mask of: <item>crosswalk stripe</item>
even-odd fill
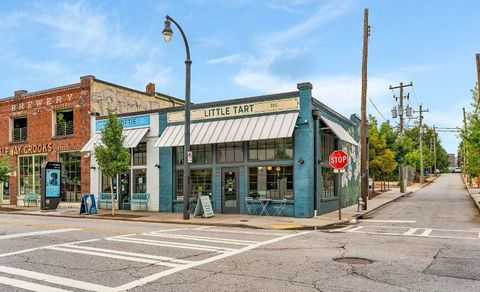
[[[233,250],[234,249],[218,248],[210,246],[196,245],[187,245],[176,242],[160,241],[143,239],[131,238],[122,238],[107,238],[106,240],[122,242],[134,244],[140,244],[158,246],[168,247],[172,247],[182,249],[200,250],[205,251],[217,252],[221,253]]]
[[[97,248],[93,247],[76,245],[71,245],[67,244],[60,247],[65,247],[77,249],[87,250],[97,252],[103,252],[109,254],[115,254],[129,256],[137,257],[142,258],[146,258],[160,261],[164,261],[181,264],[187,264],[192,262],[192,261],[177,259],[169,257],[160,256],[145,254],[130,252],[121,251],[109,249]]]
[[[432,230],[433,229],[425,229],[425,231],[418,236],[429,236],[431,234]]]
[[[182,239],[186,239],[194,241],[202,241],[220,243],[224,243],[236,245],[246,245],[258,243],[259,242],[253,241],[240,240],[230,239],[226,239],[213,237],[193,236],[188,235],[168,234],[146,233],[142,234],[142,235],[158,237],[169,238]]]
[[[236,230],[232,230],[212,229],[208,229],[204,231],[207,232],[227,233],[239,234],[252,235],[271,236],[282,236],[287,235],[284,233],[280,233],[260,232],[250,231]]]
[[[42,273],[36,272],[4,266],[0,266],[0,272],[32,279],[59,285],[90,291],[94,291],[103,292],[112,291],[112,287],[105,286],[91,283],[84,282],[72,279],[55,276]],[[43,290],[46,292],[51,290]]]
[[[358,227],[351,229],[345,231],[347,232],[354,232],[363,228],[362,226],[358,226]]]
[[[403,235],[412,235],[419,229],[417,228],[410,228],[410,229],[402,234]]]
[[[78,231],[82,230],[83,229],[71,228],[65,228],[63,229],[58,229],[46,230],[30,232],[20,233],[10,234],[4,235],[0,235],[0,240],[5,239],[10,239],[15,238],[32,236],[50,234],[67,232]]]
[[[66,290],[43,285],[36,283],[29,282],[0,276],[0,284],[2,284],[14,287],[32,291],[39,292],[67,292],[71,290]]]
[[[73,253],[84,254],[95,256],[105,257],[110,258],[129,261],[139,262],[143,263],[160,265],[170,267],[176,267],[181,266],[178,264],[170,263],[153,260],[144,258],[133,257],[129,256],[111,254],[107,254],[102,252],[97,252],[84,250],[72,249],[60,247],[52,247],[47,249],[53,250]]]

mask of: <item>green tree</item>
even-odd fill
[[[387,135],[388,131],[385,130],[386,126],[384,128],[384,135],[377,127],[377,122],[374,117],[370,116],[369,125],[369,166],[370,172],[374,180],[379,180],[380,178],[385,182],[386,175],[394,171],[397,166],[395,159],[395,154],[392,150],[387,147]]]
[[[10,159],[6,156],[2,157],[0,157],[0,182],[6,181],[8,173],[11,171],[11,166],[9,160]]]
[[[112,179],[122,172],[128,170],[130,163],[129,150],[123,146],[124,138],[122,134],[123,126],[112,112],[109,111],[107,120],[105,126],[101,132],[101,142],[99,146],[95,148],[95,156],[100,169],[104,175],[110,178],[110,186],[112,201],[112,216],[115,216],[115,209]]]
[[[465,173],[471,177],[480,177],[480,159],[479,155],[480,151],[480,119],[478,113],[480,109],[480,102],[478,86],[472,91],[472,96],[473,100],[472,103],[473,111],[467,115],[467,127],[462,132],[463,143],[462,144],[467,153],[466,158],[466,164],[464,168]]]

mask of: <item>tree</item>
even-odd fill
[[[95,156],[100,169],[104,175],[110,178],[110,185],[112,205],[112,216],[115,216],[115,209],[113,189],[113,178],[117,176],[120,173],[129,169],[130,161],[129,150],[123,146],[124,138],[122,134],[123,126],[112,112],[109,111],[107,120],[105,126],[101,132],[101,142],[99,146],[95,148]]]
[[[386,174],[392,172],[397,166],[395,159],[395,155],[393,151],[387,147],[387,139],[386,134],[383,134],[378,130],[377,126],[377,122],[374,117],[370,116],[369,119],[369,163],[370,172],[374,180],[378,180],[381,178],[385,181]],[[384,131],[386,133],[389,131]],[[386,128],[387,126],[383,127]]]
[[[467,126],[462,133],[463,142],[462,144],[467,153],[466,158],[466,163],[464,171],[471,177],[480,177],[480,159],[479,155],[480,151],[480,119],[478,115],[478,111],[480,107],[479,92],[478,87],[472,90],[473,103],[472,101],[473,112],[468,114],[467,119]]]
[[[4,182],[7,178],[8,173],[11,171],[11,166],[7,156],[3,156],[5,157],[0,157],[0,182]]]

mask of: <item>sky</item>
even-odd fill
[[[157,91],[180,98],[184,98],[185,66],[185,47],[178,30],[172,25],[174,33],[171,43],[164,43],[161,33],[165,16],[169,15],[181,25],[188,39],[192,62],[192,102],[197,103],[298,90],[295,85],[300,82],[312,82],[314,96],[346,117],[353,113],[360,114],[363,11],[368,7],[371,32],[369,40],[367,110],[381,122],[388,120],[395,125],[399,120],[391,118],[391,111],[399,92],[390,90],[389,86],[412,82],[414,86],[404,90],[411,95],[405,103],[418,110],[420,104],[430,112],[424,114],[424,121],[428,126],[445,127],[462,127],[462,106],[470,110],[471,91],[476,81],[475,53],[480,53],[480,39],[478,35],[480,16],[480,1],[473,0],[443,1],[389,0],[328,1],[318,0],[136,0],[57,1],[43,0],[30,1],[1,0],[0,5],[0,98],[12,96],[16,90],[24,89],[31,92],[79,82],[79,77],[91,74],[100,79],[144,91],[146,83],[155,82]],[[440,133],[442,144],[449,153],[457,153],[458,139],[454,133]]]

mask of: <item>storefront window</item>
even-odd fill
[[[62,196],[60,200],[70,202],[79,202],[81,199],[81,157],[80,152],[68,152],[66,153],[59,153],[59,159],[62,164]]]
[[[293,166],[274,166],[265,166],[251,167],[249,170],[249,195],[253,197],[260,198],[281,199],[285,198],[289,199],[293,199],[294,195],[293,190],[294,189],[293,182]]]
[[[336,198],[335,190],[336,182],[335,178],[336,176],[333,171],[333,168],[326,167],[322,167],[322,187],[321,191],[322,197],[323,199]]]
[[[230,162],[242,162],[243,160],[243,143],[241,142],[234,142],[230,143],[225,143],[217,144],[216,150],[216,154],[217,162],[221,163]]]
[[[133,165],[146,165],[147,163],[147,152],[146,143],[144,142],[140,143],[139,143],[136,148],[133,149]]]
[[[136,193],[146,193],[147,191],[147,180],[146,169],[134,169],[133,172],[133,192]]]
[[[293,138],[280,138],[278,139],[274,139],[253,141],[249,141],[249,160],[254,161],[277,160],[284,160],[293,159]]]
[[[212,192],[212,169],[192,169],[191,172],[191,188],[190,197],[207,196],[205,195],[211,196]],[[183,170],[176,170],[176,198],[179,199],[183,198]]]
[[[212,146],[213,145],[210,144],[206,145],[191,145],[192,158],[193,160],[192,164],[211,164],[212,162]],[[182,165],[183,163],[183,155],[184,155],[183,151],[184,147],[176,147],[176,164],[178,165]]]
[[[111,184],[111,178],[106,176],[102,175],[102,192],[106,193],[110,193],[111,191],[111,187],[110,182]],[[116,193],[117,191],[117,181],[115,177],[113,180],[113,193]]]
[[[30,193],[40,194],[41,184],[41,175],[40,171],[42,162],[46,160],[46,155],[37,155],[35,156],[23,156],[19,157],[19,182],[20,190],[19,194],[24,195]]]
[[[321,184],[321,195],[322,199],[336,198],[336,189],[338,188],[336,178],[336,176],[328,162],[328,158],[333,151],[337,149],[337,141],[335,137],[323,132],[321,134],[321,175],[322,179]]]

